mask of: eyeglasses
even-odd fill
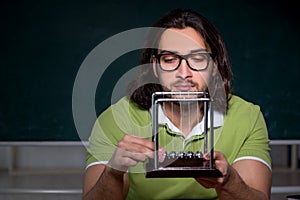
[[[204,70],[208,67],[210,60],[210,58],[214,55],[212,54],[207,52],[203,52],[195,53],[184,55],[178,55],[171,52],[165,52],[154,56],[158,61],[160,68],[164,71],[174,71],[178,69],[183,59],[187,62],[188,67],[193,70],[198,71]]]

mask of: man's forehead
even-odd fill
[[[160,38],[159,49],[167,50],[177,52],[184,52],[188,53],[199,49],[206,49],[205,42],[201,35],[193,29],[189,28],[191,29],[166,29]]]
[[[172,53],[180,55],[192,54],[199,53],[207,52],[209,51],[205,48],[201,48],[197,49],[191,49],[184,51],[181,49],[178,51],[177,51],[173,49],[158,49],[158,53]]]

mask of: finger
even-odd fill
[[[214,156],[213,156],[215,160],[226,160],[226,159],[223,153],[216,151],[214,152]]]
[[[153,142],[146,139],[131,135],[125,135],[119,144],[119,148],[121,148],[128,151],[133,152],[141,153],[145,155],[149,158],[154,158],[154,144]],[[159,160],[161,163],[164,159],[164,155],[165,151],[163,148],[159,147],[158,153],[159,155]]]
[[[217,170],[218,169],[222,174],[224,178],[227,174],[229,164],[226,158],[223,153],[216,151],[215,151],[213,155],[214,163],[214,164]],[[210,153],[206,153],[204,156],[204,159],[209,160],[211,159],[211,155]]]
[[[134,166],[139,162],[143,162],[145,161],[147,157],[144,155],[140,153],[135,153],[131,152],[121,149],[117,149],[114,154],[114,156],[110,160],[108,164],[110,166],[121,171],[126,171],[130,166]]]
[[[154,146],[153,142],[150,141],[146,139],[137,137],[132,135],[125,135],[121,141],[119,142],[118,147],[125,150],[133,152],[144,153],[148,153],[152,152],[153,154],[153,146]]]
[[[206,160],[210,160],[210,153],[205,153],[203,156],[204,159]]]
[[[154,156],[154,152],[153,151],[149,152],[142,153],[132,152],[124,150],[123,151],[128,153],[125,155],[124,153],[124,156],[128,156],[129,157],[138,161],[142,161],[142,162],[146,161],[147,158],[152,158],[153,160]],[[165,158],[165,150],[163,148],[159,148],[158,153],[158,158],[159,162],[163,162]]]
[[[110,166],[110,167],[120,171],[126,172],[128,169],[128,167],[135,166],[137,163],[138,162],[128,157],[119,157],[114,159],[113,159],[109,161],[107,165]]]
[[[123,139],[126,141],[127,141],[132,144],[135,144],[136,145],[145,147],[145,149],[148,149],[153,151],[154,149],[154,143],[151,141],[147,139],[139,137],[132,135],[126,134],[128,135],[125,135]]]
[[[123,157],[119,162],[121,166],[125,166],[129,167],[132,166],[136,166],[138,162],[136,160],[129,157]]]
[[[213,155],[213,159],[217,160],[221,159],[220,160],[225,158],[225,157],[221,152],[215,151],[214,151]],[[209,153],[205,153],[203,157],[207,160],[211,160],[210,159],[211,154]]]
[[[143,162],[146,161],[147,157],[148,156],[142,153],[138,153],[126,151],[125,150],[122,154],[122,158],[123,157],[127,158],[126,157],[139,162]]]
[[[165,159],[165,152],[166,152],[163,148],[159,148],[159,154],[158,152],[159,156],[159,162],[163,162]]]

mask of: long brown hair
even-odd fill
[[[218,63],[218,69],[220,73],[223,80],[227,99],[229,94],[231,90],[230,84],[232,79],[232,73],[228,55],[226,50],[225,45],[219,33],[212,23],[208,21],[205,17],[196,12],[191,10],[187,10],[175,9],[168,13],[157,21],[152,27],[165,28],[165,29],[172,28],[183,29],[187,27],[191,27],[200,33],[211,50],[211,53],[214,55],[213,60]],[[128,88],[128,94],[130,99],[145,109],[149,109],[151,106],[151,97],[152,93],[159,91],[163,91],[163,89],[154,75],[152,67],[146,67],[133,82],[131,82]],[[158,46],[162,31],[153,30],[153,31],[150,30],[146,40],[145,46],[148,47]],[[157,54],[157,48],[146,48],[142,50],[142,55],[140,63],[142,64],[146,64],[151,62],[152,56]]]

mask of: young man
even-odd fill
[[[258,106],[249,103],[236,96],[232,95],[230,89],[231,71],[225,46],[219,34],[212,24],[202,16],[195,12],[187,10],[173,10],[152,26],[163,28],[165,30],[149,35],[148,42],[156,44],[158,48],[148,48],[144,50],[141,64],[152,63],[132,85],[133,89],[129,92],[129,96],[125,97],[102,113],[95,124],[90,140],[90,145],[83,191],[83,199],[233,199],[237,200],[256,199],[269,199],[271,183],[271,163],[268,144],[268,134],[264,119]],[[217,104],[217,108],[214,112],[214,127],[217,136],[215,142],[214,163],[216,168],[222,173],[223,177],[217,178],[145,178],[143,167],[148,158],[153,158],[154,145],[151,139],[151,94],[158,91],[186,92],[207,91]],[[159,123],[165,124],[158,135],[171,143],[159,147],[160,155],[172,148],[178,151],[195,150],[195,146],[203,145],[203,132],[198,131],[203,124],[203,108],[201,103],[162,103],[159,108],[161,112]],[[209,155],[205,154],[204,158],[209,159]],[[215,95],[221,91],[222,95]],[[221,86],[216,83],[221,81]]]

